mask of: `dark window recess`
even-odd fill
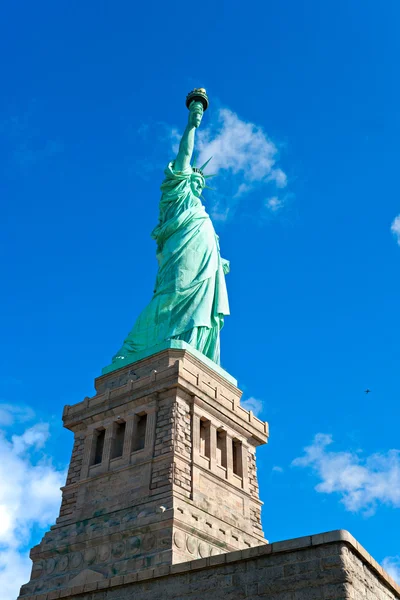
[[[145,445],[145,441],[147,421],[147,414],[137,416],[136,429],[136,433],[133,446],[133,451],[142,450]]]
[[[200,452],[204,457],[210,458],[210,425],[208,421],[201,419],[200,422]]]
[[[123,450],[125,434],[126,422],[120,423],[115,423],[115,435],[112,446],[111,458],[121,457],[123,453]]]
[[[104,445],[105,435],[105,429],[98,431],[97,432],[95,443],[95,448],[93,464],[96,465],[96,464],[100,464],[102,461]]]
[[[241,477],[242,477],[242,465],[241,442],[237,440],[233,440],[232,443],[232,447],[233,469],[233,473]]]
[[[224,431],[217,431],[217,446],[216,450],[217,464],[221,466],[227,468],[226,442],[226,435]]]

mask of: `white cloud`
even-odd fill
[[[273,472],[282,473],[284,472],[284,469],[282,467],[278,466],[273,466],[272,469]]]
[[[253,190],[253,186],[251,184],[245,183],[241,183],[238,187],[237,191],[235,194],[235,198],[239,198],[245,194],[246,194],[252,191]]]
[[[23,435],[13,435],[12,438],[13,449],[15,453],[19,455],[24,453],[28,449],[32,447],[32,449],[39,449],[43,447],[49,436],[49,425],[46,423],[39,423],[24,431]]]
[[[395,507],[400,507],[400,450],[390,450],[385,454],[376,453],[366,457],[362,457],[360,452],[334,452],[327,449],[333,442],[332,436],[325,434],[317,434],[312,444],[304,449],[304,456],[295,459],[292,463],[295,466],[311,468],[322,481],[315,487],[316,491],[329,494],[336,493],[341,496],[341,501],[347,510],[354,512],[361,511],[368,516],[374,513],[379,503]]]
[[[218,198],[218,195],[214,200],[212,207],[211,214],[214,220],[214,221],[225,222],[233,215],[236,209],[236,203],[231,206],[229,206],[224,197]]]
[[[274,181],[276,185],[278,188],[282,188],[286,187],[287,183],[287,177],[285,173],[279,168],[277,169],[273,169],[269,178],[270,181]]]
[[[172,144],[172,149],[175,156],[176,156],[179,150],[179,146],[182,135],[178,130],[177,128],[172,128],[170,132],[170,136]]]
[[[34,411],[29,407],[25,406],[21,406],[3,403],[4,404],[0,404],[0,426],[9,426],[13,424],[16,420],[20,422],[25,422],[33,419],[34,415]]]
[[[263,402],[253,397],[251,397],[246,400],[241,401],[241,406],[247,410],[250,411],[250,410],[255,414],[253,415],[259,416],[261,413],[263,409]]]
[[[246,122],[240,119],[237,114],[228,109],[219,109],[216,124],[212,124],[206,129],[199,129],[197,133],[197,146],[199,153],[199,165],[203,164],[208,158],[213,157],[209,167],[214,173],[223,170],[235,173],[242,173],[244,178],[247,182],[274,181],[281,187],[286,186],[286,177],[282,170],[274,167],[278,156],[278,151],[275,145],[267,136],[262,129],[250,122]]]
[[[8,549],[0,551],[0,588],[2,591],[2,596],[3,600],[15,600],[19,593],[19,588],[29,580],[32,563],[28,555],[28,552],[22,554],[15,550],[8,548]]]
[[[28,581],[30,576],[31,562],[28,556],[28,549],[30,542],[30,533],[33,526],[46,527],[54,522],[59,510],[61,497],[60,488],[65,482],[65,472],[57,470],[42,452],[37,457],[37,451],[43,448],[49,436],[49,424],[39,423],[27,429],[20,435],[13,435],[9,440],[4,430],[0,430],[0,586],[3,600],[15,600],[20,586]],[[19,410],[13,410],[14,419]],[[21,410],[24,419],[26,411]]]
[[[397,239],[397,242],[399,246],[400,244],[400,215],[398,215],[393,221],[391,225],[391,230],[394,235]]]
[[[265,202],[265,204],[266,208],[272,212],[276,212],[282,208],[283,206],[283,200],[278,198],[277,196],[275,196],[268,198]]]
[[[212,212],[214,218],[224,221],[234,214],[238,206],[248,194],[260,188],[273,186],[274,189],[281,189],[287,186],[287,177],[283,170],[277,166],[278,154],[278,148],[269,138],[262,128],[252,123],[241,120],[236,113],[226,108],[221,108],[218,112],[215,120],[207,128],[198,130],[196,137],[196,150],[199,154],[197,162],[198,167],[204,164],[212,155],[212,159],[207,167],[206,172],[220,175],[217,182],[218,191],[213,194],[214,206]],[[176,130],[172,132],[176,150]]]
[[[384,558],[382,562],[382,566],[393,579],[400,585],[400,555],[396,556],[392,556]]]

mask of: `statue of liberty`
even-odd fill
[[[181,340],[189,344],[216,363],[220,364],[220,331],[224,322],[224,316],[230,314],[225,279],[225,275],[229,270],[229,262],[221,258],[218,237],[215,232],[212,222],[201,201],[202,190],[206,187],[206,177],[202,170],[209,161],[199,169],[191,165],[196,131],[208,106],[208,98],[204,89],[200,87],[189,94],[186,101],[189,112],[188,123],[181,140],[176,158],[168,164],[161,188],[162,194],[159,207],[159,222],[151,234],[157,245],[158,270],[153,298],[141,313],[124,343],[113,359],[114,368],[122,367],[124,362],[132,362],[137,354],[169,340]]]

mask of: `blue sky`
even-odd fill
[[[220,236],[222,254],[232,262],[227,282],[232,310],[222,334],[222,362],[271,429],[270,444],[257,452],[265,534],[272,541],[345,527],[395,575],[400,559],[399,325],[400,207],[398,178],[400,125],[399,39],[400,4],[395,0],[380,3],[370,0],[252,2],[148,3],[60,0],[56,2],[5,2],[0,9],[1,93],[0,102],[0,190],[2,202],[2,281],[0,333],[0,451],[4,470],[0,495],[0,581],[10,600],[29,576],[27,552],[57,515],[58,489],[73,445],[71,434],[61,428],[62,407],[93,393],[93,380],[109,361],[151,295],[156,271],[155,248],[149,234],[156,223],[162,171],[186,122],[185,96],[194,86],[206,86],[212,104],[203,121],[199,150],[214,153],[215,191],[206,191],[206,204]],[[34,487],[38,479],[46,483],[40,491]],[[26,497],[33,509],[26,514]]]

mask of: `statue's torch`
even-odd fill
[[[190,105],[193,101],[200,102],[202,103],[204,111],[206,111],[209,106],[209,100],[206,91],[206,89],[202,88],[196,88],[193,90],[187,95],[186,100],[186,105],[189,110]]]

